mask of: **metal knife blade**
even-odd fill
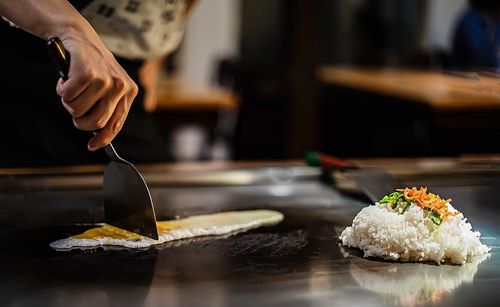
[[[111,161],[104,172],[103,185],[105,216],[106,223],[157,240],[158,238],[158,233],[154,208],[150,192],[142,176],[132,164],[119,156],[111,143],[104,148]],[[55,66],[63,80],[67,80],[70,62],[70,54],[64,47],[61,40],[55,36],[47,42],[47,50]]]
[[[337,157],[327,155],[315,152],[308,152],[305,159],[307,164],[310,166],[321,166],[323,173],[322,178],[329,181],[335,181],[332,176],[335,171],[341,172],[342,176],[349,181],[353,181],[358,190],[359,190],[374,203],[378,201],[384,196],[389,194],[400,188],[404,188],[404,184],[399,181],[393,176],[382,169],[376,168],[360,168],[354,165],[349,164],[348,162]]]
[[[346,178],[353,181],[356,185],[363,193],[366,196],[374,203],[393,192],[397,189],[404,188],[404,185],[391,175],[380,169],[354,169],[352,170],[347,170],[343,173]]]

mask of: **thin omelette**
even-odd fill
[[[270,210],[251,210],[247,211],[235,211],[204,215],[194,216],[183,219],[157,222],[159,239],[155,240],[106,224],[102,226],[90,229],[80,234],[52,242],[50,245],[53,249],[61,250],[77,248],[94,248],[105,246],[118,246],[130,248],[144,248],[176,240],[205,236],[223,235],[235,232],[240,232],[264,226],[268,226],[276,224],[283,220],[283,214],[279,212]]]

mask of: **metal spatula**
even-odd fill
[[[151,196],[148,188],[142,176],[132,164],[119,156],[111,143],[104,148],[111,161],[106,168],[103,181],[104,203],[106,223],[157,240],[158,234],[154,209]],[[49,40],[47,44],[47,49],[52,60],[62,79],[67,81],[70,61],[70,55],[65,49],[60,39],[56,37]]]

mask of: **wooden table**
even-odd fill
[[[500,155],[463,155],[455,157],[392,158],[356,158],[346,159],[347,162],[360,168],[377,169],[382,169],[396,176],[407,176],[442,174],[460,174],[481,173],[486,174],[491,173],[500,174]],[[212,174],[217,173],[232,173],[244,170],[271,169],[292,169],[296,168],[317,169],[317,172],[295,172],[297,176],[309,176],[313,174],[319,178],[320,173],[319,168],[307,167],[303,160],[271,160],[267,161],[220,161],[140,164],[136,165],[137,169],[148,178],[155,178],[162,175],[163,181],[169,176],[168,183],[174,184],[185,183],[187,178],[198,184],[208,177],[198,178],[200,173]],[[82,180],[80,175],[101,177],[107,165],[101,164],[89,165],[60,166],[54,167],[0,168],[0,183],[31,178],[50,184],[49,178],[64,178],[68,176],[74,176],[76,181]],[[65,179],[64,184],[73,184]],[[100,180],[97,184],[101,184]]]
[[[228,90],[216,87],[203,86],[189,81],[175,78],[165,78],[160,79],[158,87],[158,104],[157,108],[159,111],[178,110],[191,110],[195,111],[202,110],[235,110],[239,105],[237,97],[234,93]]]
[[[500,151],[500,143],[492,141],[500,137],[500,79],[475,73],[464,74],[427,71],[411,69],[381,68],[359,68],[340,66],[325,66],[318,69],[318,78],[324,85],[324,93],[321,106],[323,115],[321,131],[326,131],[321,146],[322,151],[348,156],[364,155],[369,156],[413,156],[436,155],[455,155],[465,153],[488,153]],[[333,131],[342,131],[335,134],[335,138],[331,137]]]
[[[467,110],[500,109],[500,79],[474,74],[468,74],[468,78],[439,72],[404,69],[374,69],[333,66],[318,69],[319,79],[325,84],[350,88],[381,95],[399,98],[427,105],[435,110],[450,111]]]

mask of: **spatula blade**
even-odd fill
[[[108,224],[157,240],[158,234],[154,209],[150,193],[142,176],[133,165],[116,161],[111,161],[107,167],[104,174],[103,184],[105,219]]]

